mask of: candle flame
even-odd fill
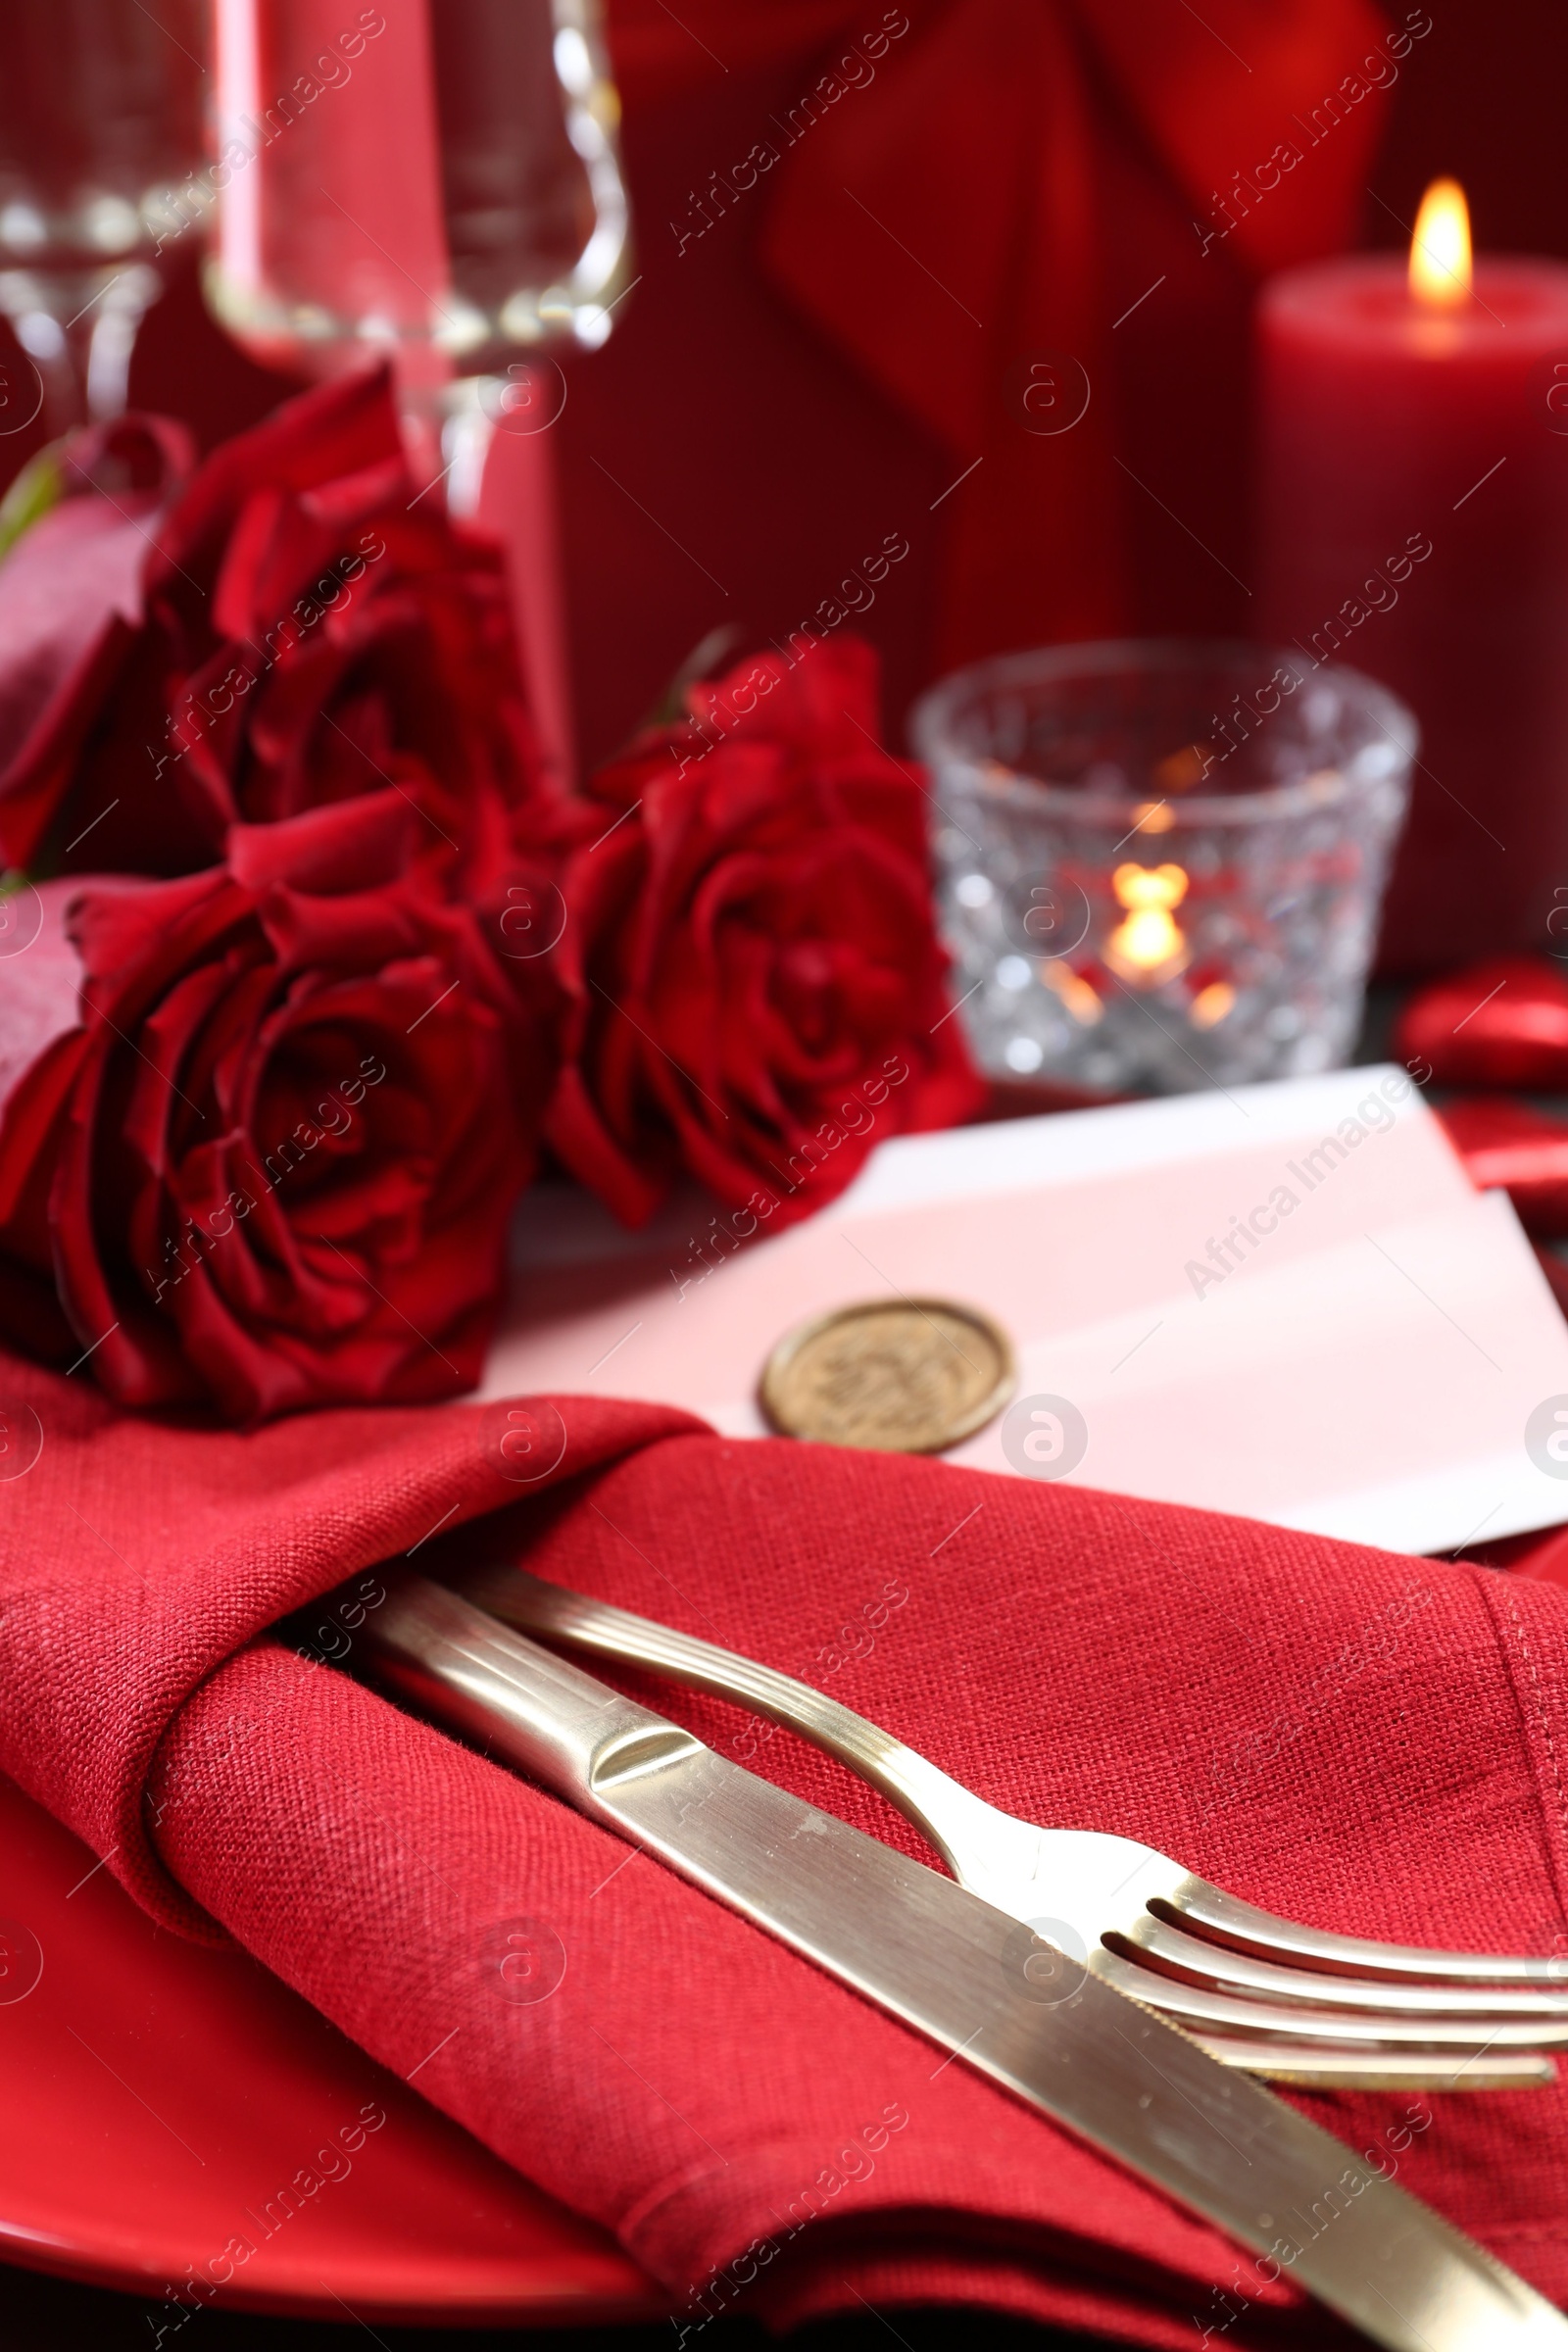
[[[1414,227],[1409,260],[1409,288],[1415,301],[1427,308],[1451,309],[1467,303],[1471,292],[1472,263],[1469,216],[1463,189],[1450,177],[1435,179],[1424,195]]]
[[[1129,862],[1116,867],[1110,880],[1118,903],[1127,913],[1105,944],[1105,962],[1125,979],[1165,980],[1182,969],[1188,958],[1187,943],[1170,910],[1184,900],[1189,886],[1189,877],[1181,865],[1169,862],[1151,869]]]

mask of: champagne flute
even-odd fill
[[[5,0],[0,10],[0,303],[37,374],[36,386],[4,387],[0,433],[19,430],[42,410],[51,438],[88,419],[111,418],[124,407],[130,355],[143,315],[163,289],[156,258],[208,201],[201,175],[205,22],[200,0]]]
[[[592,347],[604,340],[628,255],[627,207],[614,144],[618,106],[604,59],[593,0],[391,0],[349,16],[341,0],[215,0],[220,143],[232,171],[220,202],[206,286],[215,316],[255,354],[319,374],[333,373],[373,352],[429,344],[456,374],[477,374],[517,349],[564,338]]]
[[[564,380],[545,347],[603,343],[629,261],[627,205],[615,145],[618,107],[600,42],[595,0],[391,0],[354,12],[340,0],[215,0],[219,154],[232,169],[218,203],[205,287],[213,314],[244,347],[269,364],[328,376],[383,354],[394,363],[409,448],[429,484],[441,479],[453,514],[473,514],[494,436],[528,445],[508,455],[523,491],[509,531],[525,669],[545,746],[564,774],[567,737],[547,430],[564,403]]]

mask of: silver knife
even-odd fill
[[[1389,2352],[1568,2352],[1568,2322],[1529,2285],[1456,2229],[1254,2081],[1209,2057],[1196,2042],[953,1882],[711,1751],[692,1735],[509,1630],[447,1589],[414,1576],[396,1585],[367,1632],[377,1672],[427,1711],[463,1731],[959,2058],[1260,2254]]]

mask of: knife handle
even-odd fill
[[[623,1782],[703,1747],[691,1735],[510,1630],[458,1594],[416,1575],[394,1586],[365,1632],[379,1674],[432,1714],[473,1737],[488,1751],[500,1753],[557,1793],[612,1825],[617,1818],[607,1798]]]
[[[1018,1989],[1011,1920],[897,1853],[711,1753],[688,1734],[502,1627],[461,1596],[415,1576],[397,1584],[365,1630],[378,1670],[448,1721],[466,1731],[908,2026],[1150,2180],[1258,2254],[1278,2246],[1276,2214],[1300,2220],[1305,2242],[1292,2254],[1297,2281],[1391,2352],[1564,2352],[1564,2319],[1521,2279],[1336,2139],[1091,1973],[1063,1999],[1043,2009]]]

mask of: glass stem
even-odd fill
[[[569,789],[573,774],[572,729],[564,634],[563,596],[555,530],[552,455],[547,435],[516,423],[531,414],[528,398],[519,399],[515,375],[451,378],[434,389],[400,379],[399,390],[406,445],[431,498],[444,498],[447,513],[457,521],[476,521],[485,504],[485,524],[506,546],[521,667],[544,765],[561,789]],[[504,460],[496,497],[484,500],[487,464],[493,454]]]
[[[459,519],[472,519],[478,513],[487,458],[496,427],[497,406],[504,380],[491,377],[468,377],[456,380],[448,388],[443,405],[442,458],[447,470],[447,500],[449,512]]]
[[[482,520],[506,547],[519,653],[542,761],[560,789],[572,788],[575,764],[565,631],[564,596],[556,520],[554,449],[540,382],[516,366],[506,373],[454,380],[445,393],[442,455],[447,467],[448,512],[461,520]]]
[[[56,272],[18,270],[0,271],[0,303],[36,376],[35,393],[50,440],[84,423],[108,421],[122,413],[126,402],[130,360],[142,318],[163,288],[157,271],[143,263],[114,268]],[[18,409],[25,402],[27,386],[19,388]],[[20,416],[9,423],[14,431],[22,420]]]

